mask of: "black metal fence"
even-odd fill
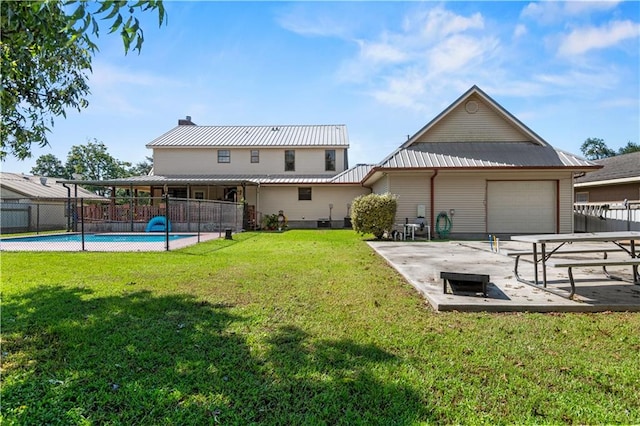
[[[222,237],[229,238],[231,234],[242,230],[245,221],[243,204],[231,202],[175,198],[165,196],[158,198],[143,197],[49,198],[5,198],[0,201],[0,231],[2,235],[0,250],[92,250],[105,251],[126,250],[138,251],[177,248],[207,239]],[[15,234],[32,232],[37,236],[24,236]]]

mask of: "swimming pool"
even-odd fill
[[[160,234],[156,233],[152,234],[107,234],[84,234],[84,242],[162,242],[166,241],[166,236],[164,233]],[[76,233],[67,233],[65,234],[51,234],[27,236],[23,237],[5,238],[1,238],[0,242],[82,242],[82,234]],[[183,238],[194,237],[194,234],[169,234],[169,241]]]
[[[173,233],[169,234],[169,240],[167,248],[166,234],[162,233],[107,233],[85,234],[83,242],[81,233],[68,233],[46,234],[16,237],[8,237],[0,238],[0,251],[119,251],[126,252],[171,250],[185,247],[220,237],[220,233],[212,233]]]

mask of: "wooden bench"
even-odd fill
[[[624,259],[583,259],[579,260],[561,259],[551,259],[546,262],[547,266],[559,268],[568,268],[568,272],[571,288],[570,298],[575,294],[575,283],[572,271],[573,267],[602,267],[605,275],[609,278],[614,279],[620,279],[611,275],[610,275],[606,269],[607,266],[632,266],[632,275],[634,284],[640,284],[640,278],[637,273],[637,268],[640,264],[640,258],[628,258]]]
[[[487,297],[487,292],[486,288],[490,279],[490,275],[478,274],[461,273],[449,272],[441,272],[440,276],[443,281],[443,292],[447,294],[447,281],[451,285],[453,293],[453,286],[457,286],[464,287],[464,290],[475,291],[481,291],[484,297]]]

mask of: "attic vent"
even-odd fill
[[[45,186],[46,186],[47,181],[47,177],[40,177],[40,183]]]
[[[272,127],[271,130],[274,131],[278,131],[280,130],[279,127]]]
[[[479,107],[477,102],[473,100],[469,100],[465,105],[465,110],[470,114],[474,114],[478,111]]]

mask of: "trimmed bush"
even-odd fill
[[[357,197],[353,200],[351,213],[353,229],[360,234],[371,233],[378,239],[382,238],[385,232],[391,233],[397,209],[397,197],[389,193],[384,194],[370,194]]]

